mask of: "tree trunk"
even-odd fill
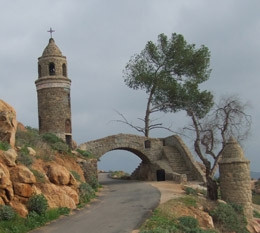
[[[212,177],[208,176],[207,179],[207,195],[210,200],[214,200],[214,201],[218,199],[218,185],[216,181],[216,179],[215,181]]]

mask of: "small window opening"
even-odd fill
[[[49,66],[49,75],[55,75],[55,64],[54,63],[50,63]]]
[[[147,140],[143,143],[145,143],[145,148],[151,148],[151,141],[149,140]]]
[[[71,103],[70,94],[68,94],[68,106],[71,107]]]
[[[67,77],[67,71],[66,64],[63,64],[62,67],[62,73],[64,77]]]
[[[38,77],[40,78],[42,76],[41,65],[38,65]]]

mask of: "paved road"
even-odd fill
[[[106,174],[101,174],[98,181],[105,187],[96,201],[91,203],[90,206],[76,212],[72,215],[68,217],[64,217],[38,230],[32,231],[32,233],[111,233],[129,233],[138,228],[149,215],[154,208],[159,204],[160,196],[160,192],[155,188],[145,182],[116,180],[108,178]]]

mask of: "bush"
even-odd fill
[[[64,141],[60,138],[55,135],[56,134],[50,133],[46,133],[42,135],[41,134],[42,139],[46,142],[50,144],[54,144],[59,142],[63,142],[64,144]]]
[[[16,133],[16,146],[21,146],[19,147],[25,146],[36,147],[37,143],[41,140],[38,130],[28,126],[26,127],[26,131],[18,129]]]
[[[80,187],[79,188],[80,204],[84,204],[88,203],[91,199],[95,197],[95,192],[93,188],[87,183],[81,183]]]
[[[91,152],[85,150],[77,149],[76,150],[77,152],[83,156],[89,158],[93,157],[91,153]]]
[[[0,141],[0,150],[6,151],[10,149],[11,147],[9,143]]]
[[[91,187],[96,191],[97,191],[100,185],[99,184],[97,177],[93,175],[93,176],[90,177],[90,181],[88,182]]]
[[[29,198],[27,205],[29,212],[34,212],[38,214],[38,215],[42,215],[46,212],[48,207],[48,203],[47,200],[43,194],[37,194],[39,195],[34,195]]]
[[[241,206],[235,204],[229,204],[219,203],[217,207],[212,211],[211,210],[210,214],[213,218],[214,223],[216,223],[221,230],[221,231],[225,232],[226,231],[230,231],[240,233],[244,233],[248,232],[246,229],[247,222],[244,216],[243,215],[243,210]]]
[[[77,172],[72,170],[73,171],[70,171],[74,178],[78,181],[80,181],[80,176]]]
[[[52,145],[51,147],[55,150],[59,151],[59,153],[65,153],[69,151],[69,147],[66,143],[62,142],[57,142],[53,144]]]
[[[179,223],[180,225],[186,228],[193,229],[197,228],[198,226],[198,220],[190,216],[183,216],[179,218],[178,217]]]
[[[185,189],[185,193],[188,195],[197,195],[198,194],[196,190],[190,187],[186,187]]]
[[[39,171],[34,169],[30,169],[34,175],[36,179],[37,183],[45,183],[45,175],[44,174],[39,172]]]
[[[0,220],[10,220],[15,218],[16,214],[15,210],[11,207],[6,205],[0,205]]]
[[[31,165],[32,165],[33,161],[33,158],[29,155],[29,151],[27,147],[25,146],[24,145],[18,153],[17,162],[22,164],[28,167]]]

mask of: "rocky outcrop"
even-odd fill
[[[29,153],[26,155],[31,157],[33,163],[29,168],[21,164],[17,164],[18,153],[20,148],[15,148],[15,136],[17,127],[16,114],[14,109],[4,101],[0,100],[0,141],[9,143],[12,148],[6,151],[0,150],[0,205],[9,205],[15,209],[17,213],[24,217],[28,216],[28,211],[26,206],[30,197],[35,194],[43,194],[48,201],[49,208],[66,207],[74,210],[79,202],[79,184],[72,174],[71,171],[77,172],[79,175],[82,182],[85,182],[84,173],[89,169],[83,167],[88,165],[88,163],[84,162],[84,159],[80,159],[81,163],[77,161],[77,153],[75,152],[73,156],[65,156],[58,153],[53,156],[51,161],[45,161],[36,156],[37,152],[32,147],[27,147]],[[26,131],[26,128],[20,123],[18,124],[19,130]],[[91,169],[94,169],[91,162],[90,163]]]
[[[9,143],[13,148],[15,144],[15,136],[17,125],[16,116],[16,112],[13,107],[12,107],[8,104],[2,100],[0,98],[0,139],[1,141]]]

